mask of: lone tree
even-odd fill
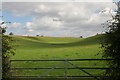
[[[0,31],[1,35],[0,33],[1,37],[0,38],[2,38],[1,41],[2,39],[2,44],[0,43],[2,46],[2,77],[3,79],[7,78],[10,74],[10,56],[15,54],[14,50],[16,49],[12,48],[15,46],[13,46],[13,42],[14,40],[10,37],[6,35],[3,34],[6,32],[6,27],[4,28],[1,27],[2,23],[0,26]]]
[[[11,31],[9,34],[10,35],[14,35]]]
[[[40,35],[35,35],[38,37]]]
[[[41,37],[44,37],[44,35],[41,35]]]
[[[108,61],[109,67],[113,68],[117,68],[115,69],[106,70],[106,73],[104,73],[108,76],[113,76],[106,80],[120,80],[120,2],[117,3],[116,3],[118,8],[117,11],[116,15],[112,17],[114,18],[113,19],[109,21],[106,22],[108,22],[107,25],[107,29],[104,40],[102,43],[103,55],[103,57],[108,59],[111,58],[115,60],[111,61]]]
[[[80,36],[80,38],[83,38],[83,36]]]

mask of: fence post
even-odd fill
[[[64,62],[64,70],[65,80],[67,79],[67,67],[66,62],[67,64],[67,58]]]

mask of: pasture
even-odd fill
[[[12,37],[17,41],[13,44],[15,44],[16,52],[15,56],[12,56],[11,58],[12,60],[23,59],[94,59],[101,58],[102,55],[101,54],[97,55],[101,49],[99,48],[100,46],[99,42],[100,44],[101,35],[96,35],[98,36],[93,36],[88,38],[84,38],[70,37],[34,37],[16,36],[10,36]],[[14,62],[12,63],[12,67],[53,67],[59,63],[61,62],[54,62],[56,61],[50,62],[49,61],[43,62],[36,62],[30,61],[32,62],[26,61],[24,62]],[[73,63],[80,67],[106,67],[108,66],[104,63],[106,62],[98,61],[82,61],[78,62],[74,61],[71,63]],[[13,75],[41,75],[44,71],[48,71],[46,69],[38,70],[35,69],[31,70],[32,69],[24,70],[20,70],[22,69],[14,71],[13,70]],[[71,69],[67,71],[67,75],[88,75],[77,69]],[[55,69],[50,72],[44,75],[64,75],[64,70],[59,69]],[[105,71],[103,70],[85,70],[87,71],[94,75],[100,75]],[[73,67],[72,65],[68,64],[66,65],[69,67]],[[61,65],[57,67],[64,67],[64,64]]]

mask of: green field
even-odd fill
[[[16,36],[10,36],[12,37],[17,41],[15,42],[16,48],[16,52],[15,56],[14,56],[10,58],[14,60],[19,59],[92,59],[101,58],[101,54],[97,55],[101,49],[99,48],[100,46],[99,42],[100,44],[101,35],[97,35],[99,36],[93,36],[88,38],[84,38],[68,37],[34,37]],[[14,62],[12,63],[12,67],[53,67],[59,63],[61,62],[59,61],[60,62],[51,61],[53,62],[46,61],[48,62],[36,62],[30,61],[32,62],[26,61],[24,62]],[[80,67],[106,67],[106,66],[105,62],[97,61],[80,61],[82,62],[73,61],[74,64]],[[46,70],[38,70],[34,69],[32,70],[28,69],[30,70],[19,70],[13,71],[13,75],[41,75],[44,71],[48,71]],[[84,76],[88,75],[77,69],[71,69],[67,71],[67,75],[86,75]],[[44,75],[64,75],[64,70],[58,69],[59,70],[55,69],[50,72]],[[94,75],[101,75],[103,71],[104,70],[90,70],[86,69],[86,71],[87,71]],[[65,64],[69,67],[74,67],[69,64]],[[64,67],[64,64],[61,64],[61,65],[57,67]]]

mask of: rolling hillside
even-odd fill
[[[17,41],[15,42],[16,48],[16,52],[15,56],[12,56],[11,59],[84,59],[101,58],[101,55],[96,55],[100,50],[100,44],[99,44],[101,37],[101,35],[97,35],[99,36],[94,36],[87,38],[82,38],[64,37],[35,37],[11,36],[12,37]],[[25,61],[27,62],[16,62],[12,63],[12,67],[53,67],[60,62],[29,62]],[[88,62],[90,61],[82,62],[76,62],[74,61],[73,63],[80,67],[104,67],[106,66],[104,62],[100,62],[94,61],[90,63]],[[18,75],[39,75],[45,71],[47,70],[18,70],[13,74]],[[68,73],[68,75],[86,75],[86,74],[82,72],[78,72],[78,70],[69,70]],[[54,74],[60,75],[64,75],[64,70],[55,70],[46,75],[56,75]],[[93,70],[87,70],[93,74],[98,75],[96,74],[100,74],[104,71],[97,70],[99,71]],[[69,67],[73,67],[72,66],[68,64],[67,66]],[[65,65],[60,65],[63,66]]]
[[[83,57],[84,56],[81,54],[86,54],[91,55],[91,58],[95,56],[93,55],[96,54],[99,50],[99,39],[102,37],[98,36],[95,36],[87,38],[83,39],[85,38],[81,38],[65,37],[29,37],[15,36],[11,36],[17,41],[15,42],[16,48],[15,46],[16,50],[16,55],[11,58],[14,59],[53,59],[53,58],[57,59],[72,58],[88,58],[87,55]],[[75,54],[82,55],[82,57],[78,56],[74,56],[77,55]],[[34,56],[29,57],[28,56],[27,58],[28,54]],[[67,55],[69,56],[64,56]],[[70,57],[71,56],[73,57]]]

